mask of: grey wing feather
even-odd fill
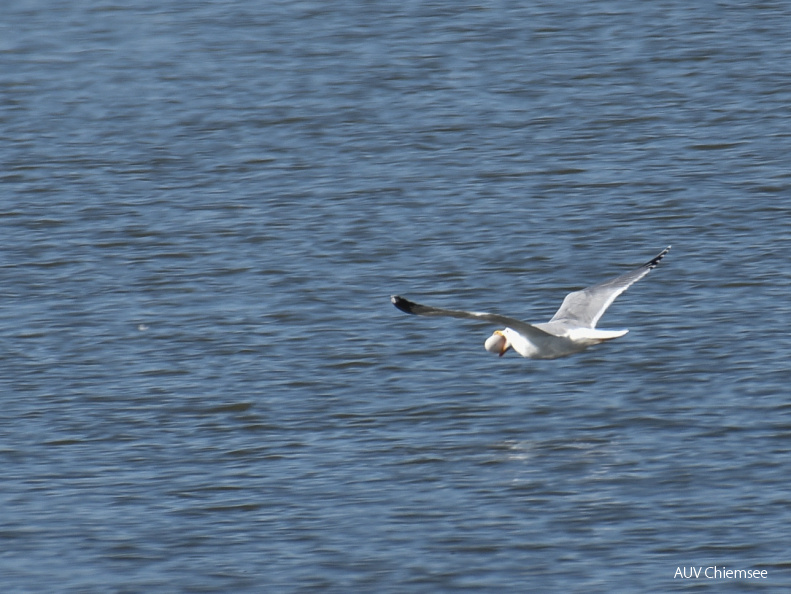
[[[617,277],[567,295],[558,311],[549,322],[562,322],[582,327],[594,328],[606,310],[620,294],[655,268],[672,246],[668,247],[648,262],[634,270]]]
[[[408,300],[400,296],[395,295],[390,298],[394,306],[403,312],[416,315],[449,317],[463,319],[469,319],[489,322],[513,329],[525,336],[531,336],[538,339],[542,339],[552,335],[531,324],[512,318],[496,314],[481,312],[473,312],[458,310],[452,310],[423,305]]]

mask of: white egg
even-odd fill
[[[502,351],[505,344],[506,340],[501,334],[495,333],[487,339],[485,343],[485,349],[492,353],[500,354]]]

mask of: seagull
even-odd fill
[[[623,336],[629,330],[596,330],[596,324],[614,300],[633,284],[648,274],[664,257],[672,246],[669,246],[655,257],[638,268],[619,276],[581,290],[569,293],[558,310],[549,322],[532,324],[498,314],[445,309],[418,304],[398,295],[391,296],[391,301],[395,307],[406,313],[425,316],[439,316],[486,321],[506,328],[496,331],[485,342],[485,350],[502,356],[511,348],[525,358],[538,359],[554,359],[580,352],[591,346]]]

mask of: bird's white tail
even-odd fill
[[[576,341],[590,341],[591,345],[620,337],[628,333],[628,330],[605,330],[586,328],[577,328],[569,331],[569,338]]]

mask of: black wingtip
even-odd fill
[[[414,313],[413,308],[414,304],[408,300],[403,297],[396,295],[391,296],[391,301],[395,307],[401,311],[407,313],[412,314]]]
[[[644,265],[646,267],[650,269],[655,268],[673,246],[669,245],[659,254],[651,260]]]

